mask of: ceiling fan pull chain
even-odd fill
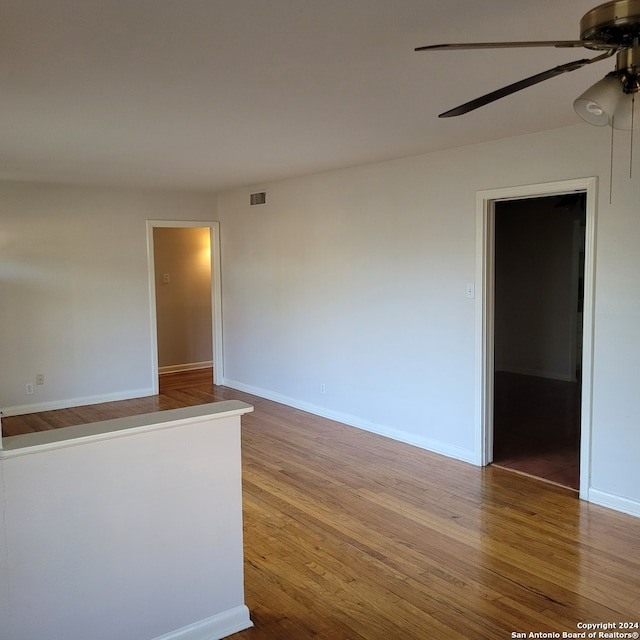
[[[630,145],[630,160],[629,175],[629,179],[632,179],[633,157],[633,151],[634,129],[635,105],[635,93],[632,94],[631,115],[631,122]]]
[[[615,128],[611,125],[610,152],[610,171],[609,200],[609,204],[612,205],[612,193],[613,189],[612,185],[613,181],[613,169],[614,147],[614,134]]]

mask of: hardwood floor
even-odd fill
[[[580,385],[576,382],[568,382],[531,376],[500,372],[495,375],[494,436],[494,464],[551,481],[578,490],[580,478]]]
[[[236,640],[303,640],[310,638],[333,640],[504,640],[516,632],[579,632],[578,622],[640,622],[640,520],[583,502],[567,489],[494,467],[478,468],[253,396],[211,385],[202,375],[163,377],[162,394],[154,398],[3,419],[6,434],[105,418],[231,398],[253,403],[256,411],[243,417],[243,458],[245,574],[246,601],[256,627],[231,636]]]

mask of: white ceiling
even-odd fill
[[[573,99],[614,67],[610,60],[549,80],[462,117],[438,120],[438,113],[517,80],[568,61],[595,55],[585,50],[535,49],[415,53],[413,47],[442,42],[579,38],[579,18],[598,2],[569,0],[0,0],[0,179],[212,189],[252,184],[581,123],[572,108]]]

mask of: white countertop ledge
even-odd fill
[[[0,460],[44,451],[85,444],[91,442],[129,436],[144,432],[176,427],[181,425],[208,420],[215,420],[243,414],[253,411],[253,406],[238,400],[228,400],[200,405],[143,414],[19,435],[3,437],[0,452]]]

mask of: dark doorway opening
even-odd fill
[[[493,462],[497,465],[546,479],[578,490],[580,475],[580,416],[586,203],[585,192],[561,195],[495,202],[495,293]]]

